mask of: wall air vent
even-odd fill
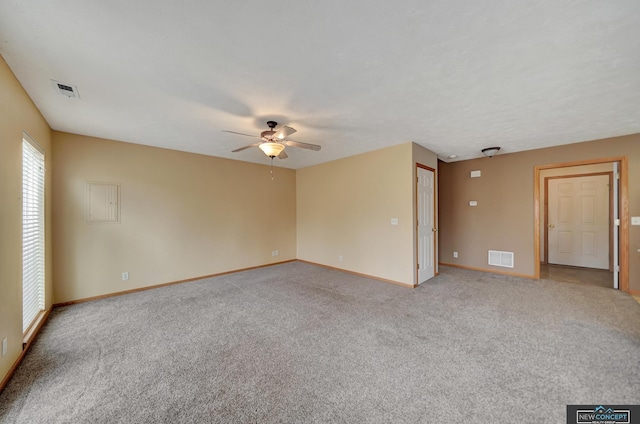
[[[503,267],[514,268],[514,252],[509,252],[489,250],[488,253],[488,264],[490,265]]]
[[[73,85],[60,82],[59,81],[51,80],[57,92],[62,95],[66,97],[79,99],[80,98],[77,87]]]

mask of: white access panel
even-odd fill
[[[87,223],[120,223],[120,184],[93,182],[86,182],[86,204],[85,217]]]

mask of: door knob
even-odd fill
[[[435,232],[438,230],[436,228],[432,228],[432,231]]]
[[[555,228],[555,225],[553,224],[549,224],[549,228],[551,229]]]

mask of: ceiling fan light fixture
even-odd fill
[[[288,157],[285,151],[285,146],[307,149],[315,151],[319,151],[322,146],[313,144],[290,140],[287,139],[288,136],[297,132],[293,127],[283,126],[276,131],[274,129],[278,123],[274,121],[268,121],[267,125],[270,129],[261,133],[259,137],[249,134],[241,133],[233,131],[223,130],[225,132],[255,138],[260,140],[249,145],[232,150],[232,152],[238,152],[255,147],[259,147],[269,158],[287,159]]]
[[[285,148],[286,147],[282,144],[274,142],[267,142],[260,144],[258,147],[269,157],[273,158],[278,156]]]
[[[480,151],[484,154],[484,155],[488,157],[492,157],[498,153],[501,148],[499,147],[488,147],[490,148],[485,148]]]

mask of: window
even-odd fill
[[[45,180],[44,155],[38,145],[25,134],[23,138],[23,268],[23,332],[26,332],[38,315],[44,308],[44,290],[45,270],[44,247],[44,184]]]

